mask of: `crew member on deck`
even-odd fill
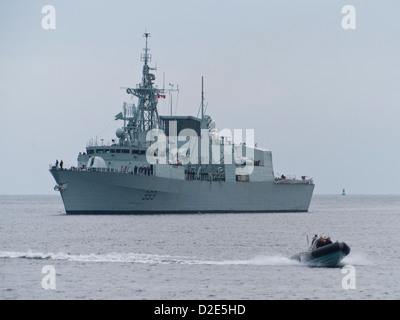
[[[318,235],[316,233],[312,239],[312,244],[314,244],[314,242],[318,239]]]

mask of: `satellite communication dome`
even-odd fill
[[[122,128],[118,128],[116,131],[116,135],[118,138],[122,138],[124,132]]]

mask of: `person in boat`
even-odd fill
[[[312,239],[312,240],[311,244],[315,244],[314,243],[318,238],[317,234],[316,233]]]
[[[331,238],[329,236],[327,237],[322,237],[322,236],[317,239],[317,242],[315,247],[318,248],[331,244],[332,244]]]
[[[325,244],[325,239],[321,236],[317,239],[316,248],[318,248],[323,247]]]

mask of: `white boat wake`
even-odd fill
[[[289,266],[302,265],[301,263],[284,256],[278,255],[259,255],[249,259],[237,260],[212,260],[200,259],[193,257],[182,256],[160,255],[137,253],[117,253],[119,252],[103,253],[75,254],[59,252],[60,253],[50,253],[28,251],[26,252],[0,251],[0,259],[30,259],[47,260],[62,261],[104,263],[128,263],[151,264],[176,264],[199,265],[228,265],[281,266]],[[354,254],[347,257],[340,263],[344,265],[364,265],[369,266],[374,264],[369,259],[362,255],[358,254]]]
[[[119,253],[115,252],[103,254],[101,253],[77,254],[65,253],[61,252],[57,253],[48,253],[28,251],[26,252],[0,251],[0,258],[18,259],[27,259],[50,260],[60,261],[83,262],[92,262],[129,263],[156,264],[177,264],[200,265],[267,265],[274,266],[295,265],[299,263],[286,257],[277,255],[275,256],[257,256],[253,258],[245,260],[206,260],[190,257],[180,256],[160,255],[136,253]]]

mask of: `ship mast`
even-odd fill
[[[164,92],[164,89],[159,89],[153,86],[153,82],[155,79],[155,75],[149,72],[152,70],[157,70],[148,65],[151,60],[151,54],[149,53],[150,49],[148,47],[148,38],[150,37],[150,33],[145,32],[143,36],[146,38],[144,52],[141,56],[141,61],[143,62],[142,79],[141,83],[137,85],[135,89],[131,88],[127,88],[126,92],[135,96],[138,97],[138,107],[136,119],[136,129],[134,134],[143,131],[147,131],[158,127],[159,121],[159,117],[157,107],[158,99],[158,95]]]
[[[145,37],[145,47],[141,56],[141,61],[143,62],[142,77],[141,82],[135,86],[137,88],[126,88],[126,92],[138,98],[137,109],[134,105],[128,117],[121,113],[116,116],[116,120],[121,119],[130,121],[127,126],[124,125],[123,134],[119,132],[120,143],[132,142],[137,141],[141,143],[147,142],[145,140],[146,134],[138,134],[140,133],[159,128],[159,116],[157,106],[159,97],[165,99],[165,93],[168,92],[179,91],[178,88],[164,89],[166,88],[159,89],[154,85],[155,75],[149,72],[152,70],[156,70],[156,68],[150,67],[149,64],[151,60],[150,48],[148,46],[148,40],[150,36],[150,33],[145,32],[143,36]]]

